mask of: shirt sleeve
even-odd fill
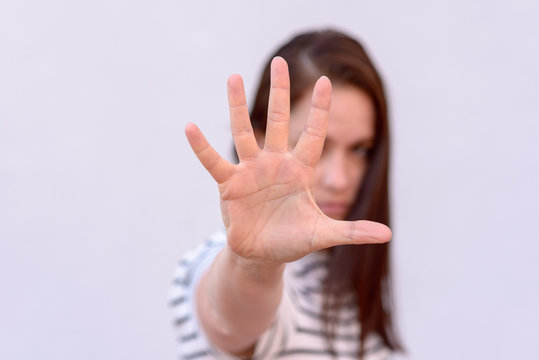
[[[177,337],[177,353],[179,359],[192,360],[226,359],[235,360],[240,359],[239,357],[229,354],[215,347],[207,338],[197,316],[195,294],[196,289],[202,276],[212,263],[217,255],[226,244],[226,233],[222,231],[213,235],[203,243],[185,255],[179,263],[175,271],[170,296],[170,303],[173,313],[173,324]],[[277,355],[286,341],[287,328],[284,313],[288,310],[287,301],[282,301],[275,320],[268,330],[263,333],[257,342],[252,359],[267,359]]]
[[[201,360],[222,358],[226,360],[226,357],[218,357],[218,354],[207,339],[203,332],[197,316],[196,309],[195,292],[198,284],[203,274],[209,267],[218,253],[219,253],[226,243],[226,235],[222,232],[213,235],[203,243],[183,256],[175,270],[170,295],[170,303],[173,313],[173,324],[177,337],[177,348],[178,358],[188,360],[192,359]]]

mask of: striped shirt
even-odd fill
[[[328,253],[316,252],[292,263],[287,264],[283,275],[284,283],[283,296],[275,320],[268,330],[258,339],[253,359],[285,359],[289,360],[312,359],[358,359],[360,325],[357,321],[357,311],[352,297],[346,300],[348,304],[342,308],[338,315],[332,349],[326,341],[322,311],[323,298],[322,281],[327,273]],[[178,352],[180,360],[239,359],[218,349],[209,342],[204,333],[196,315],[195,289],[202,275],[222,248],[226,245],[226,233],[222,231],[213,235],[205,242],[184,256],[175,272],[171,294],[171,304],[174,315],[174,325],[177,331]],[[387,359],[390,353],[379,337],[373,335],[368,337],[365,346],[364,360],[376,360]]]

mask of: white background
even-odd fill
[[[538,236],[539,132],[539,5],[530,1],[266,1],[186,2],[165,0],[141,1],[42,1],[2,0],[0,7],[0,359],[174,359],[175,343],[167,297],[173,269],[181,254],[221,226],[216,186],[190,152],[182,131],[187,121],[196,121],[219,151],[230,157],[225,81],[233,71],[244,75],[250,99],[263,62],[276,46],[300,30],[332,26],[346,31],[363,40],[385,79],[390,100],[393,136],[392,185],[395,274],[399,325],[410,359],[536,359],[539,328]]]

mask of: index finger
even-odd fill
[[[229,109],[232,135],[237,153],[240,160],[247,160],[255,157],[260,151],[256,141],[250,120],[247,106],[244,87],[242,77],[236,74],[229,77],[227,84]]]

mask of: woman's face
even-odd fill
[[[327,133],[323,151],[315,170],[315,182],[313,192],[314,199],[320,208],[327,216],[339,220],[345,219],[355,199],[367,167],[367,150],[373,146],[375,134],[375,116],[374,107],[370,98],[365,92],[354,86],[336,84],[333,89]],[[294,104],[291,110],[290,123],[289,146],[290,150],[294,147],[302,132],[310,109],[311,93],[308,92]]]

